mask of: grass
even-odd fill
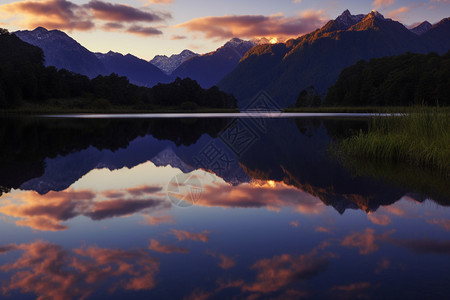
[[[353,136],[338,142],[337,153],[341,158],[349,159],[377,161],[385,163],[404,163],[410,165],[427,168],[438,172],[446,177],[450,177],[450,110],[447,108],[432,108],[426,107],[424,108],[416,108],[401,116],[379,117],[374,117],[371,122],[369,129],[367,133],[361,131]]]

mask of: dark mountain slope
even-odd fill
[[[293,104],[301,91],[310,86],[314,86],[323,96],[326,92],[328,87],[335,83],[341,71],[362,59],[366,60],[379,57],[396,55],[408,52],[426,53],[432,49],[422,39],[398,22],[385,18],[377,12],[371,12],[354,25],[350,22],[342,22],[343,19],[356,21],[361,17],[348,15],[347,11],[339,17],[328,23],[322,28],[294,40],[290,40],[283,44],[256,46],[247,53],[236,68],[219,83],[220,88],[236,96],[240,107],[245,106],[247,101],[257,94],[260,90],[265,89],[280,105],[285,107]]]
[[[94,54],[85,48],[76,41],[63,32],[58,30],[53,30],[49,31],[44,28],[40,27],[32,31],[18,31],[14,33],[25,42],[37,46],[43,50],[45,57],[45,66],[54,66],[59,69],[66,69],[75,73],[85,75],[91,78],[95,77],[101,74],[105,75],[107,72],[103,65]]]

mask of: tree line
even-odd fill
[[[91,79],[83,75],[73,73],[67,70],[44,66],[44,55],[41,49],[24,42],[6,30],[0,28],[0,109],[16,108],[27,102],[37,104],[53,103],[57,106],[63,104],[66,99],[75,99],[79,107],[88,108],[92,107],[105,108],[110,105],[119,106],[130,106],[149,109],[161,107],[177,107],[192,109],[199,107],[218,108],[235,108],[238,104],[234,97],[221,91],[216,87],[205,90],[195,81],[188,78],[184,79],[178,78],[170,84],[159,84],[151,88],[142,87],[131,84],[126,77],[121,77],[114,73],[108,76],[101,76]]]
[[[325,106],[400,106],[423,105],[439,105],[446,106],[450,104],[450,51],[441,56],[435,53],[431,53],[426,55],[409,53],[403,55],[373,59],[369,61],[360,61],[354,65],[343,70],[335,84],[330,87],[323,104]]]

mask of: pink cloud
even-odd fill
[[[201,233],[194,233],[183,230],[181,230],[171,229],[172,233],[176,236],[179,241],[187,240],[191,240],[198,241],[207,242],[209,239],[210,238],[208,234],[211,232],[207,231],[206,230]]]
[[[258,15],[229,15],[213,17],[213,16],[197,18],[178,25],[176,27],[185,29],[189,32],[200,32],[204,34],[206,38],[221,39],[226,39],[234,37],[248,38],[263,37],[267,36],[276,37],[280,36],[285,37],[292,37],[307,33],[318,28],[325,23],[326,20],[322,11],[307,10],[298,16],[292,17],[285,17],[281,14],[268,16]]]
[[[148,249],[153,251],[162,253],[166,254],[177,253],[182,253],[184,254],[189,252],[189,249],[180,247],[175,245],[164,245],[162,244],[158,241],[154,239],[152,239],[148,248]]]

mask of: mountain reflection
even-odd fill
[[[449,253],[450,212],[445,189],[437,189],[431,182],[441,186],[444,180],[431,176],[424,184],[431,193],[421,194],[410,180],[405,184],[379,176],[357,176],[328,154],[329,143],[355,130],[366,130],[367,121],[360,120],[318,119],[267,119],[265,132],[259,131],[252,144],[237,156],[223,141],[223,129],[242,120],[193,120],[137,121],[131,120],[78,123],[74,121],[48,120],[3,123],[18,134],[1,131],[1,138],[6,140],[0,167],[0,275],[2,299],[269,299],[380,299],[398,299],[398,291],[410,290],[414,297],[444,299],[448,294],[448,278],[442,275],[450,268]],[[198,155],[211,155],[213,147],[221,155],[228,155],[226,168],[219,164],[197,165]],[[187,205],[180,205],[179,199],[187,199]],[[185,197],[185,193],[195,193],[195,197]]]

